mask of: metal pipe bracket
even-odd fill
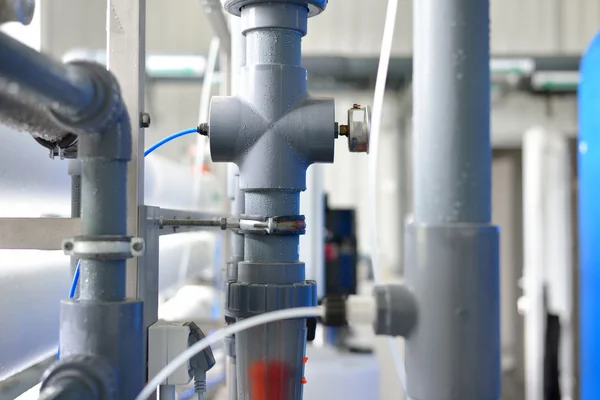
[[[145,243],[143,238],[124,236],[113,236],[105,235],[103,236],[78,236],[74,238],[64,240],[62,247],[65,254],[80,259],[109,260],[130,258],[143,256],[145,248]]]

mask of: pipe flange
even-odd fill
[[[288,284],[281,284],[269,283],[265,284],[240,282],[227,282],[227,297],[225,310],[225,314],[230,317],[241,318],[246,318],[264,313],[288,308],[305,307],[312,307],[317,305],[317,294],[315,281],[303,281],[303,282]]]
[[[90,394],[95,394],[94,398],[101,400],[117,400],[117,382],[114,370],[108,362],[102,357],[98,356],[76,355],[72,355],[61,359],[52,365],[44,372],[40,392],[46,389],[63,382],[73,381],[88,389]]]
[[[79,236],[72,239],[68,239],[64,241],[62,246],[65,254],[80,259],[106,260],[123,259],[142,256],[145,249],[145,243],[143,238],[134,238],[126,236],[113,236],[105,235],[103,236]]]
[[[308,8],[308,17],[316,16],[317,15],[324,11],[328,3],[328,0],[221,0],[223,8],[232,15],[241,16],[241,9],[245,6],[252,4],[263,3],[288,3],[304,5]]]

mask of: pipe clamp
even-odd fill
[[[81,259],[107,260],[116,259],[123,259],[141,256],[144,252],[145,248],[145,243],[143,238],[123,236],[78,236],[74,238],[63,241],[63,249],[66,255],[72,256]]]
[[[300,235],[305,234],[306,228],[305,216],[303,215],[267,217],[244,216],[246,215],[240,217],[239,224],[239,229],[240,233],[247,234],[277,235],[281,235],[285,236],[290,235]]]

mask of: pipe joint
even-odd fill
[[[210,143],[212,160],[216,162],[235,162],[240,168],[240,187],[245,190],[257,190],[277,188],[281,190],[301,191],[306,189],[305,171],[310,164],[318,162],[333,162],[335,134],[334,103],[332,99],[317,99],[306,96],[287,112],[277,112],[260,103],[254,105],[235,97],[217,97],[212,99],[209,121]]]
[[[287,2],[289,3],[258,3],[247,6],[242,9],[241,18],[242,23],[241,32],[245,35],[252,30],[277,29],[284,29],[296,31],[302,36],[306,35],[307,31],[307,21],[308,11],[307,7],[300,4]]]
[[[377,286],[373,289],[373,296],[375,300],[376,312],[376,318],[373,324],[374,332],[379,335],[396,336],[408,337],[417,323],[418,312],[415,297],[410,289],[406,285],[400,284],[390,284]]]
[[[40,400],[61,399],[81,399],[83,398],[91,400],[116,400],[116,377],[113,367],[103,358],[99,356],[70,356],[60,360],[48,368],[44,374],[40,391]]]
[[[58,125],[64,127],[65,131],[72,132],[79,135],[78,155],[81,159],[92,158],[127,161],[131,159],[132,144],[130,119],[120,93],[120,88],[116,79],[112,74],[99,64],[81,61],[75,61],[67,65],[74,74],[87,76],[93,85],[94,95],[89,105],[79,112],[75,114],[49,109],[49,113]]]

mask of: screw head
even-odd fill
[[[132,244],[132,247],[134,251],[139,252],[143,250],[144,246],[142,242],[136,242]]]
[[[63,244],[63,247],[64,251],[72,251],[74,247],[74,246],[73,242],[68,241]]]
[[[140,114],[140,126],[143,128],[148,128],[151,124],[151,118],[149,113],[145,112]]]

